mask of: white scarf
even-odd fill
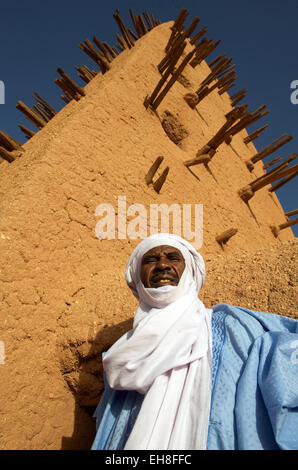
[[[104,369],[110,386],[118,390],[135,390],[145,395],[141,408],[134,426],[125,446],[126,450],[144,449],[157,450],[173,449],[178,450],[206,449],[211,396],[212,347],[211,326],[211,310],[207,310],[197,296],[205,278],[205,271],[203,259],[189,243],[180,237],[169,234],[156,234],[142,241],[133,252],[127,265],[126,278],[128,285],[140,302],[134,320],[133,329],[120,338],[108,351],[103,360]],[[185,269],[177,286],[164,286],[156,289],[145,288],[140,279],[141,260],[144,254],[152,248],[161,245],[170,245],[179,249],[185,260]]]

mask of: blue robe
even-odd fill
[[[212,322],[212,393],[207,445],[207,449],[228,450],[251,450],[298,449],[298,320],[274,314],[254,311],[221,303],[213,307]],[[133,427],[144,397],[135,391],[120,391],[112,390],[105,381],[105,392],[94,414],[97,431],[91,450],[118,450],[123,449]]]

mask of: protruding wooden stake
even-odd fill
[[[14,160],[22,155],[22,152],[14,150],[13,151],[9,151],[5,148],[1,146],[0,147],[0,154],[3,159],[10,163],[14,161]]]
[[[183,38],[179,38],[174,42],[172,46],[167,52],[165,56],[158,65],[157,67],[160,73],[162,73],[168,68],[172,61],[174,57],[176,57],[178,53],[181,54],[180,50],[183,44],[186,44]]]
[[[187,54],[186,56],[173,74],[171,78],[164,88],[153,102],[151,100],[151,104],[152,108],[156,110],[159,105],[175,82],[178,78],[195,53],[195,48],[194,50]],[[175,63],[173,66],[174,67]]]
[[[91,59],[95,61],[98,66],[100,67],[101,71],[103,74],[107,72],[110,68],[109,62],[106,59],[103,53],[94,47],[92,43],[87,39],[84,42],[79,44],[78,47],[86,53]]]
[[[200,164],[208,164],[211,160],[211,158],[209,154],[207,153],[205,154],[203,154],[193,159],[185,161],[182,163],[187,167],[189,167]]]
[[[73,98],[74,99],[78,102],[81,97],[81,95],[80,95],[71,88],[69,87],[68,83],[65,82],[63,78],[59,78],[53,81],[56,84],[61,88],[64,93],[66,97],[70,102]]]
[[[232,228],[225,231],[216,237],[216,241],[220,244],[222,248],[225,243],[238,232],[238,229]]]
[[[113,59],[114,56],[109,52],[108,51],[101,42],[96,36],[94,34],[93,41],[104,56],[108,63],[111,63]]]
[[[298,175],[298,171],[297,171],[283,179],[279,182],[269,188],[269,192],[273,192],[279,189],[284,185],[293,179]]]
[[[107,42],[104,41],[101,43],[106,50],[110,55],[112,58],[116,58],[117,56],[117,55],[113,49]]]
[[[224,76],[213,85],[210,87],[206,86],[202,88],[202,89],[198,95],[198,100],[199,102],[207,96],[214,90],[217,88],[219,88],[219,89],[224,85],[225,85],[230,78],[234,77],[234,72],[231,72]]]
[[[271,143],[256,154],[250,159],[245,162],[247,167],[251,172],[254,167],[254,164],[261,160],[267,156],[274,152],[282,146],[294,138],[291,136],[286,137],[285,138],[286,134],[284,134],[278,138]]]
[[[277,163],[283,159],[280,157],[276,157],[276,158],[272,160],[264,165],[264,170],[267,169],[276,163]]]
[[[208,153],[210,157],[210,151],[212,148],[213,153],[212,156],[215,154],[216,150],[224,141],[228,134],[230,137],[231,127],[235,121],[236,122],[242,116],[246,109],[246,105],[241,105],[243,106],[238,107],[229,112],[226,116],[227,121],[218,131],[213,138],[211,138],[203,148],[199,149],[196,155],[197,157],[203,154]],[[193,161],[194,162],[196,161],[196,157]]]
[[[298,218],[295,219],[284,223],[277,226],[272,225],[271,227],[270,225],[271,230],[275,237],[277,237],[280,231],[284,229],[292,226],[298,223]]]
[[[149,30],[149,31],[153,29],[154,26],[150,17],[147,12],[143,12],[143,17],[144,17],[147,24],[147,26]]]
[[[29,139],[35,135],[36,133],[33,131],[32,131],[26,127],[20,124],[18,125],[21,130],[26,136]]]
[[[37,102],[43,109],[46,113],[50,119],[56,115],[57,113],[55,109],[45,100],[36,92],[34,92],[33,97]]]
[[[205,35],[207,31],[207,27],[205,26],[190,40],[190,44],[193,45],[195,45],[202,36],[204,36],[204,33]]]
[[[60,98],[67,104],[71,102],[71,101],[72,100],[67,97],[63,95],[60,95]]]
[[[210,53],[219,45],[221,41],[219,40],[213,44],[213,40],[207,41],[208,40],[203,40],[198,44],[197,48],[198,47],[196,55],[189,64],[194,68],[207,58]]]
[[[78,72],[79,72],[78,76],[86,83],[88,83],[96,76],[98,72],[93,71],[95,70],[90,70],[87,66],[83,66],[81,67],[75,67]]]
[[[133,24],[136,32],[139,38],[140,36],[141,38],[141,34],[140,32],[137,24],[136,19],[131,8],[130,7],[129,11],[132,21]]]
[[[169,172],[169,167],[166,167],[162,174],[160,176],[155,182],[153,185],[154,190],[158,193],[159,193],[166,179]]]
[[[243,140],[245,144],[247,144],[252,141],[259,137],[262,132],[268,127],[268,124],[258,129],[251,134],[244,138]]]
[[[219,95],[221,95],[229,90],[233,87],[235,86],[234,80],[231,81],[218,91]]]
[[[183,24],[188,14],[187,10],[184,8],[182,8],[172,27],[172,31],[170,37],[166,46],[165,49],[166,53],[169,50],[173,43],[174,39],[176,39],[178,34],[179,35],[183,28]]]
[[[47,122],[51,121],[49,120],[51,119],[39,104],[35,104],[37,105],[33,105],[33,107],[31,109],[37,112],[42,118],[43,119]]]
[[[232,106],[236,106],[246,95],[247,91],[247,89],[243,89],[233,95],[231,97],[232,102],[231,103]]]
[[[164,159],[164,157],[163,156],[159,156],[152,165],[149,170],[145,177],[145,180],[147,185],[151,184],[154,176],[159,167]]]
[[[172,58],[167,69],[164,74],[159,81],[152,94],[150,97],[146,97],[144,104],[147,109],[150,105],[152,105],[157,96],[160,91],[173,70],[182,53],[186,46],[186,42],[183,42],[183,43]]]
[[[295,215],[297,215],[298,213],[298,209],[291,211],[285,213],[285,216],[288,217]]]
[[[254,193],[261,189],[267,185],[272,183],[284,177],[284,176],[297,174],[298,165],[294,165],[293,167],[288,168],[281,171],[277,170],[274,170],[268,174],[261,177],[253,181],[248,185],[242,188],[238,192],[239,196],[246,202],[253,197]]]
[[[212,67],[222,59],[226,57],[225,54],[217,56],[214,60],[213,60],[209,63],[208,64],[209,68],[212,69]]]
[[[243,129],[251,125],[255,122],[269,113],[269,110],[268,110],[261,112],[265,107],[266,109],[266,105],[263,105],[253,113],[245,113],[238,123],[233,126],[229,131],[231,135],[234,135],[238,133]]]
[[[183,98],[192,109],[194,109],[198,103],[199,102],[199,98],[197,94],[195,93],[187,93]]]
[[[134,45],[134,43],[130,37],[126,27],[123,20],[122,19],[118,10],[117,11],[113,16],[117,24],[122,35],[124,41],[129,49],[131,49]]]
[[[37,113],[33,111],[21,101],[18,101],[16,108],[22,112],[27,118],[29,120],[37,127],[40,129],[44,127],[46,125],[47,121],[46,121],[40,116]]]
[[[229,66],[232,60],[232,57],[231,59],[227,59],[225,58],[218,62],[218,63],[206,78],[201,82],[200,86],[196,91],[197,94],[201,94],[200,93],[206,85],[208,85],[212,83],[212,81],[216,79],[219,72],[225,72]]]
[[[69,88],[73,89],[74,91],[75,92],[82,96],[85,96],[86,94],[84,90],[72,80],[70,76],[66,73],[59,67],[58,66],[57,71],[61,76],[67,84]]]
[[[0,130],[0,145],[6,149],[6,150],[11,151],[16,150],[20,151],[24,151],[24,149],[20,143],[12,137],[3,131]]]
[[[138,15],[136,19],[137,19],[138,24],[142,33],[142,35],[143,35],[147,34],[148,30],[147,29],[144,21],[142,15]]]

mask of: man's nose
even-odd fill
[[[171,269],[171,268],[167,259],[168,258],[162,257],[157,261],[156,266],[156,268],[161,269]]]

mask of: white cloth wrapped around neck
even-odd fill
[[[129,259],[126,270],[126,281],[133,293],[139,300],[139,305],[134,318],[133,328],[118,340],[108,351],[102,361],[109,385],[116,390],[135,390],[145,395],[139,414],[125,446],[126,450],[144,449],[155,450],[182,450],[205,449],[207,440],[211,395],[212,352],[211,313],[198,298],[198,293],[204,283],[205,277],[204,261],[191,244],[180,237],[169,234],[156,234],[142,241],[135,249]],[[185,268],[177,286],[163,286],[155,289],[145,288],[140,279],[141,260],[144,254],[152,248],[161,245],[168,245],[179,249],[185,260]]]

